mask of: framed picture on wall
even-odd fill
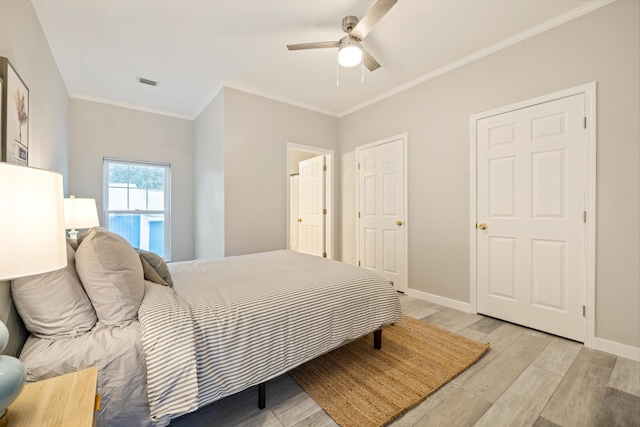
[[[0,78],[1,82],[0,101],[0,126],[1,160],[5,162],[28,165],[29,133],[29,91],[26,85],[7,58],[0,57]]]

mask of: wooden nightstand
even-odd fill
[[[8,408],[8,427],[38,426],[36,427],[59,426],[90,427],[94,425],[95,415],[99,407],[99,395],[97,395],[97,380],[98,370],[96,366],[83,370],[37,382],[26,384],[18,397]]]

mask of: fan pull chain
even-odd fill
[[[364,60],[362,60],[361,63],[361,83],[364,83]]]

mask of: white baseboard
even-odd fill
[[[406,295],[434,303],[450,308],[456,309],[464,312],[471,313],[475,313],[475,310],[471,309],[471,304],[447,298],[416,290],[412,289],[407,289],[405,293]]]
[[[640,362],[640,348],[627,345],[611,341],[601,338],[594,338],[594,345],[592,348],[612,354],[618,356],[630,359],[635,361]]]
[[[640,362],[640,348],[619,343],[596,337],[593,342],[593,349],[603,351],[621,357]],[[471,304],[420,291],[412,289],[407,289],[405,294],[412,297],[438,304],[446,307],[455,309],[469,313],[477,313],[472,309]]]

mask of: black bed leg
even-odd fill
[[[374,349],[378,349],[377,350],[381,349],[382,343],[382,329],[379,329],[374,332]]]
[[[265,408],[266,404],[266,382],[265,382],[258,384],[258,408],[261,410]]]

